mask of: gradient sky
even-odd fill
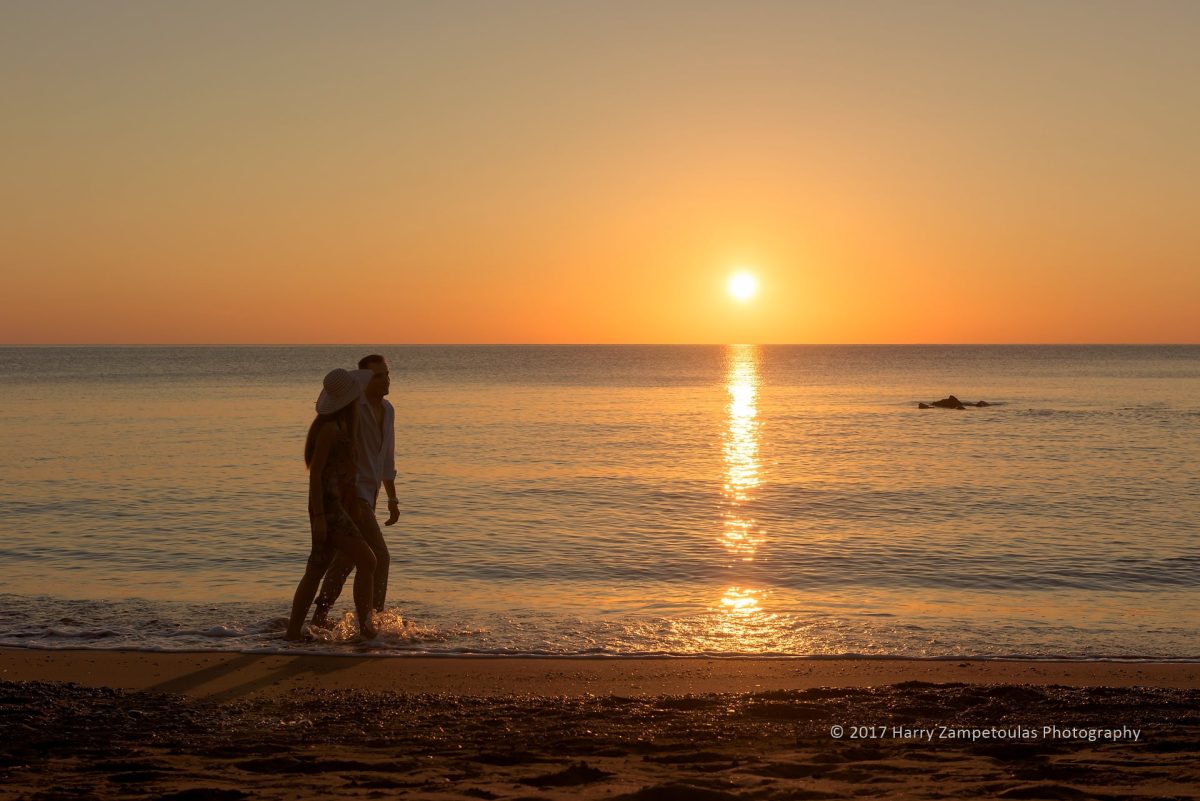
[[[0,2],[0,272],[0,343],[649,342],[663,343],[1200,342],[1200,2],[445,2],[50,2]],[[758,273],[761,293],[745,305],[730,299],[724,281],[741,265]]]

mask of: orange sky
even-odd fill
[[[1200,342],[1200,83],[1200,5],[1186,2],[562,3],[9,3],[0,8],[0,165],[5,183],[0,199],[0,343],[491,343],[617,343]],[[761,293],[745,305],[730,299],[724,281],[741,265],[758,273]]]

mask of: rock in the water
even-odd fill
[[[942,408],[961,410],[967,407],[975,407],[980,408],[989,407],[996,404],[981,400],[977,402],[966,402],[960,401],[954,394],[930,404],[923,402],[918,403],[918,409]]]
[[[951,395],[946,398],[933,402],[932,406],[940,408],[944,408],[961,410],[966,408],[964,405],[955,395]]]

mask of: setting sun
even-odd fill
[[[748,300],[756,294],[758,289],[758,279],[752,274],[745,271],[740,271],[731,276],[728,282],[728,290],[733,297],[740,301]]]

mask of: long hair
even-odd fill
[[[312,460],[319,431],[326,423],[333,423],[348,431],[352,448],[357,448],[357,399],[335,412],[328,414],[317,414],[310,426],[306,438],[304,449],[304,458],[306,467],[311,467]]]

